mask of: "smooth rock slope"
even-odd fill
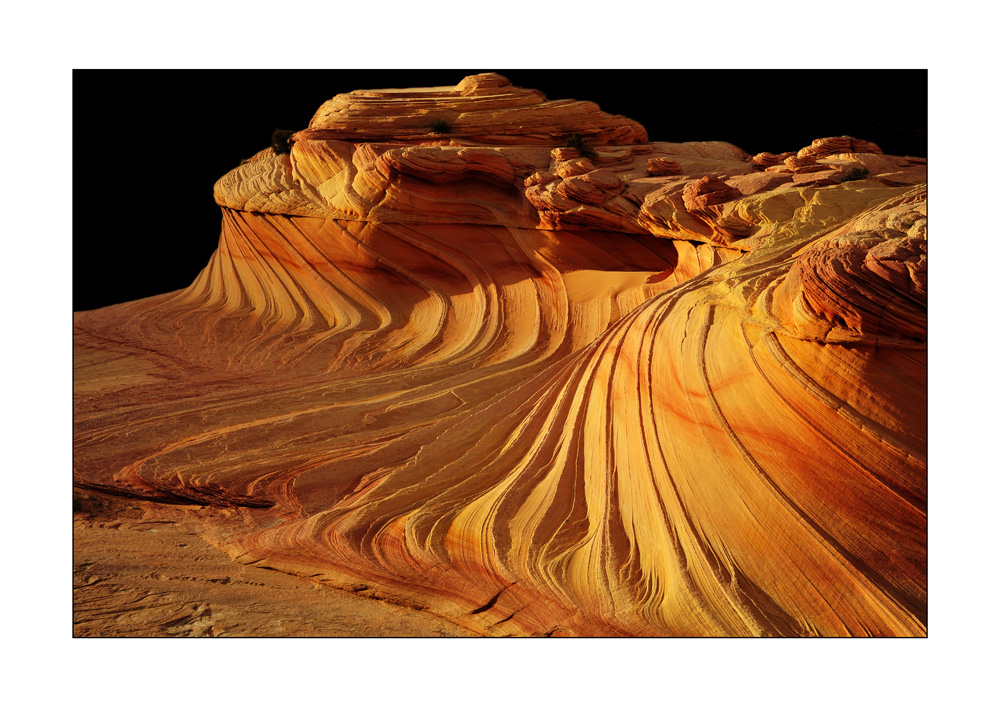
[[[201,275],[185,290],[75,315],[75,485],[83,495],[128,497],[171,523],[181,522],[244,566],[256,563],[336,588],[365,587],[478,634],[553,636],[926,636],[926,159],[885,155],[871,142],[845,136],[819,139],[795,153],[749,155],[729,143],[651,143],[641,125],[584,101],[552,101],[490,73],[444,87],[353,91],[326,102],[284,155],[267,148],[219,179],[214,192],[224,218],[219,248]],[[87,635],[102,633],[88,614]]]

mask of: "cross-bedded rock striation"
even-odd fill
[[[729,143],[650,143],[642,126],[583,101],[552,101],[490,73],[448,87],[354,91],[326,102],[284,155],[267,148],[220,179],[214,190],[224,218],[218,251],[186,290],[75,315],[75,477],[78,488],[165,504],[225,510],[200,516],[204,534],[240,563],[257,563],[342,587],[358,582],[483,635],[691,636],[926,635],[926,160],[884,155],[874,144],[854,138],[824,138],[795,153],[749,155]]]

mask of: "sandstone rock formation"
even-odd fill
[[[926,160],[884,155],[875,144],[854,138],[821,138],[797,153],[749,155],[730,144],[649,142],[642,126],[583,101],[549,101],[492,73],[445,87],[353,91],[326,102],[284,155],[267,148],[219,179],[214,194],[224,216],[219,248],[188,289],[75,315],[75,486],[86,495],[126,497],[171,521],[197,510],[197,531],[241,565],[260,564],[315,582],[348,589],[360,584],[478,634],[554,636],[917,636],[926,634]]]

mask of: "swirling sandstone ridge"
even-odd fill
[[[484,73],[450,87],[353,91],[326,102],[284,155],[268,148],[221,178],[214,189],[224,220],[218,249],[197,280],[185,290],[76,315],[75,477],[77,488],[148,501],[199,515],[200,531],[242,564],[256,563],[338,587],[365,587],[484,635],[677,636],[925,636],[926,632],[926,160],[885,155],[872,143],[849,137],[822,138],[796,153],[748,155],[731,144],[649,142],[642,126],[583,101],[553,100]]]

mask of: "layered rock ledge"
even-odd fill
[[[224,218],[219,247],[200,277],[185,290],[75,315],[75,485],[81,494],[133,499],[165,522],[184,522],[241,565],[264,565],[309,581],[347,589],[360,586],[481,635],[590,636],[926,636],[926,159],[886,155],[872,142],[848,136],[820,138],[794,153],[747,154],[731,144],[650,142],[643,126],[584,101],[550,101],[495,74],[481,74],[449,87],[352,91],[325,102],[284,153],[267,148],[219,179],[214,190]],[[102,635],[89,615],[87,633]]]

